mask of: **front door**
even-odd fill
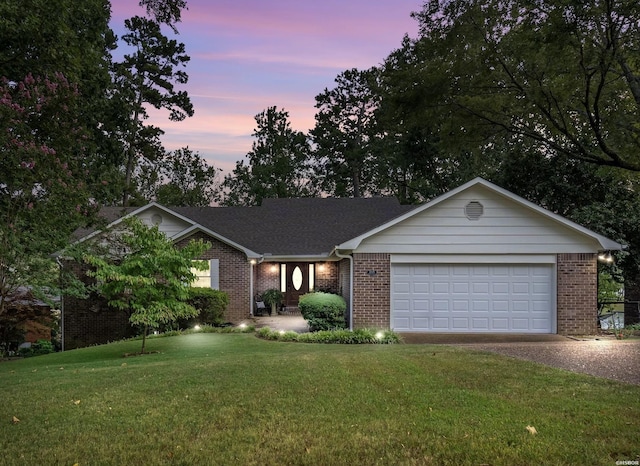
[[[305,263],[287,263],[285,267],[286,290],[284,300],[286,306],[297,306],[299,298],[310,291],[309,282],[309,264]]]

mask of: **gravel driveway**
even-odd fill
[[[481,351],[487,351],[520,359],[532,361],[567,370],[615,380],[632,384],[640,385],[640,340],[593,339],[582,341],[573,340],[540,342],[525,342],[456,344],[454,345]]]

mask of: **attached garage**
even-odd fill
[[[554,266],[550,264],[391,264],[391,327],[398,331],[462,332],[467,333],[485,332],[496,333],[555,333],[555,305]]]
[[[622,245],[555,214],[485,180],[477,178],[362,235],[336,246],[336,255],[352,258],[351,326],[355,328],[389,328],[401,332],[587,334],[597,331],[597,256],[599,252],[623,249]]]

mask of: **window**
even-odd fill
[[[190,285],[193,287],[202,287],[215,289],[219,289],[219,259],[210,259],[212,260],[198,261],[192,261],[204,263],[208,266],[205,270],[199,270],[194,267],[190,271],[198,278]]]

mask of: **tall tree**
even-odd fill
[[[314,143],[315,175],[322,191],[340,197],[348,196],[359,197],[377,192],[374,176],[376,163],[375,146],[377,139],[375,113],[379,103],[379,95],[376,91],[379,71],[376,67],[363,71],[352,69],[343,72],[335,78],[336,87],[330,90],[326,89],[316,97],[316,126],[310,131]]]
[[[92,204],[91,188],[85,181],[87,174],[85,136],[87,132],[83,125],[82,115],[77,88],[69,83],[61,74],[50,79],[29,77],[17,83],[2,80],[0,88],[0,319],[6,311],[7,298],[21,287],[30,287],[37,296],[57,288],[57,274],[50,255],[66,246],[72,233],[76,228],[87,224],[95,210]]]
[[[158,139],[163,132],[160,128],[144,124],[148,117],[147,106],[169,110],[169,118],[173,121],[181,121],[194,113],[192,104],[186,92],[174,89],[174,84],[185,84],[188,80],[188,75],[181,69],[190,59],[185,53],[184,44],[167,38],[162,32],[159,23],[137,16],[125,21],[125,26],[129,32],[123,36],[123,41],[135,51],[131,54],[126,54],[123,61],[114,65],[114,79],[116,90],[113,99],[120,107],[125,109],[128,115],[126,121],[121,121],[119,127],[111,129],[118,132],[124,144],[125,157],[124,170],[125,176],[122,203],[126,207],[133,190],[132,180],[140,159],[145,159],[153,163],[165,153]]]
[[[247,155],[247,165],[244,160],[236,162],[236,167],[231,174],[227,175],[222,185],[223,191],[217,198],[222,205],[260,205],[264,198],[308,197],[317,194],[311,183],[311,174],[308,163],[310,150],[308,138],[303,132],[293,130],[290,125],[288,112],[270,107],[255,117],[257,125],[253,135],[256,139],[252,145],[252,149]]]
[[[186,246],[180,249],[155,226],[149,227],[133,216],[125,221],[124,228],[105,236],[103,245],[109,248],[104,254],[86,254],[84,260],[95,269],[88,274],[97,279],[99,292],[108,299],[109,305],[130,312],[130,323],[143,326],[143,336],[141,353],[145,352],[146,336],[149,328],[172,322],[180,318],[197,316],[198,311],[186,302],[189,296],[189,286],[197,278],[192,270],[203,266],[201,261],[193,261],[211,246],[201,240],[189,242]],[[113,257],[113,251],[126,251],[125,255]]]
[[[420,23],[420,59],[413,71],[416,85],[435,84],[440,96],[431,102],[431,108],[440,108],[447,122],[442,132],[452,144],[462,141],[477,150],[485,150],[494,141],[509,135],[536,142],[547,155],[564,154],[580,161],[640,171],[640,61],[637,56],[640,45],[640,4],[634,0],[578,0],[524,1],[483,0],[472,2],[465,0],[428,0],[415,16]]]

